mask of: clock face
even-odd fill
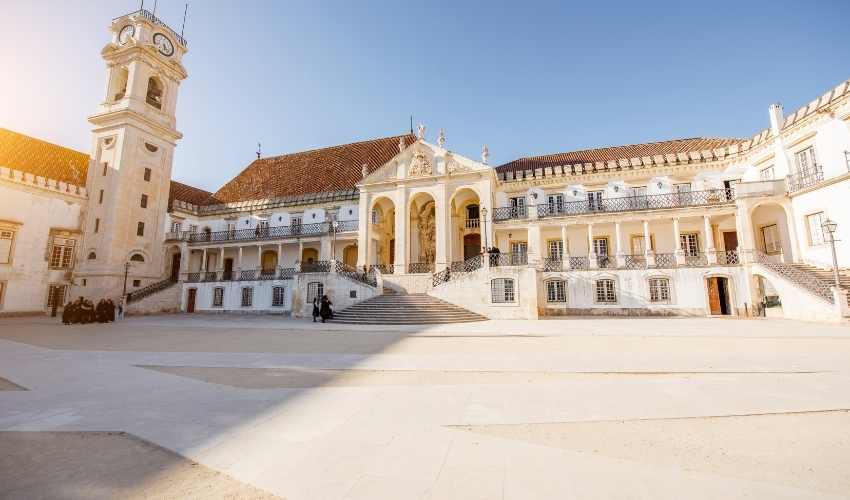
[[[118,36],[118,40],[121,45],[125,44],[135,33],[135,29],[133,25],[128,25],[123,27],[120,31]]]
[[[166,36],[161,33],[156,33],[153,38],[153,44],[156,46],[160,53],[166,56],[171,56],[174,52],[174,48],[172,43]]]

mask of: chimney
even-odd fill
[[[774,103],[769,106],[770,125],[773,137],[778,137],[781,130],[782,125],[784,121],[783,112],[783,108],[781,103]]]

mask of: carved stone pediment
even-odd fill
[[[417,149],[413,154],[407,173],[408,177],[428,176],[433,175],[433,167],[431,161],[428,159],[423,151]]]
[[[472,168],[459,162],[459,161],[455,159],[453,155],[447,155],[446,160],[446,173],[450,175],[460,173],[472,171]]]

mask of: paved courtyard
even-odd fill
[[[418,499],[765,498],[850,498],[850,327],[777,320],[669,319],[589,319],[488,322],[428,327],[346,326],[267,317],[187,316],[133,317],[117,324],[63,326],[48,318],[0,319],[0,498],[157,498]]]

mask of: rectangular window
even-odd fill
[[[587,193],[588,203],[588,209],[591,211],[599,211],[604,210],[603,201],[603,191],[592,191]]]
[[[70,268],[73,259],[75,244],[75,240],[57,237],[53,239],[49,266],[52,268],[59,268],[66,269]]]
[[[132,285],[133,287],[137,288],[141,286],[141,280],[133,280]]]
[[[565,282],[561,280],[546,281],[547,302],[552,303],[561,303],[566,302],[565,289]]]
[[[674,190],[677,194],[679,203],[685,205],[691,204],[693,198],[691,194],[692,188],[691,183],[680,183],[674,185]]]
[[[152,172],[150,168],[145,168],[144,171],[144,177],[143,175],[144,180],[149,182],[151,179],[151,172]]]
[[[824,244],[827,240],[822,226],[824,218],[824,212],[817,212],[806,217],[809,236],[810,245],[817,245]]]
[[[137,223],[137,236],[144,236],[144,222],[141,222],[141,221]]]
[[[525,217],[527,213],[526,206],[526,200],[524,196],[518,197],[513,197],[509,199],[510,204],[512,211],[512,215],[519,217]]]
[[[633,235],[631,238],[631,247],[632,255],[644,255],[646,252],[646,248],[645,237],[642,235]],[[650,234],[650,250],[654,250],[655,247],[654,242],[654,236]]]
[[[653,278],[649,280],[650,303],[668,303],[670,299],[670,292],[669,279],[665,278]]]
[[[190,224],[189,227],[189,232],[193,234],[197,233],[198,226],[193,224]]]
[[[511,249],[511,253],[516,254],[527,254],[527,242],[521,241],[515,241],[510,243]]]
[[[491,280],[491,299],[493,303],[515,303],[514,279],[501,278]]]
[[[647,195],[647,187],[645,186],[636,186],[631,188],[631,196],[636,197],[643,197]]]
[[[596,280],[595,287],[596,303],[616,303],[617,298],[616,297],[615,285],[614,280],[608,279]]]
[[[307,289],[307,302],[311,304],[317,298],[321,298],[323,294],[323,283],[319,282],[309,282]]]
[[[241,290],[241,307],[251,307],[253,300],[253,287],[243,287]]]
[[[285,287],[277,286],[272,288],[272,307],[281,307],[284,305],[285,293]]]
[[[683,252],[688,256],[697,256],[700,251],[699,245],[698,234],[696,233],[685,233],[680,235],[680,245]]]
[[[49,285],[48,290],[47,303],[46,305],[48,309],[52,308],[55,301],[57,307],[61,307],[65,304],[66,285]]]
[[[548,258],[555,260],[562,260],[564,253],[563,244],[563,240],[560,239],[556,240],[549,240],[547,245],[548,247]]]
[[[235,235],[236,227],[236,223],[234,222],[229,222],[227,223],[227,227],[226,229],[230,238],[233,238]]]
[[[593,251],[597,257],[602,257],[609,255],[608,237],[597,237],[593,239]]]
[[[795,158],[798,174],[803,178],[815,175],[816,159],[814,147],[809,147],[795,154]]]
[[[550,194],[547,198],[548,200],[549,212],[555,214],[564,213],[564,194]]]
[[[98,233],[99,232],[100,220],[101,219],[97,218],[95,220],[94,233]]]
[[[778,228],[776,224],[761,227],[763,244],[765,253],[770,254],[776,254],[781,252],[781,247]]]
[[[182,224],[178,221],[175,221],[171,223],[171,232],[177,233],[181,232],[182,228]]]
[[[98,203],[101,204],[103,203],[104,191],[102,188],[99,192],[99,199]]]
[[[213,298],[212,307],[223,307],[224,291],[224,287],[215,287],[213,290]]]
[[[0,230],[0,264],[9,264],[12,260],[12,249],[15,232],[8,230]]]
[[[291,219],[291,225],[294,226],[301,226],[302,224],[302,217],[300,216],[293,216]]]
[[[148,197],[146,194],[142,194],[141,197],[140,204],[141,208],[147,208],[148,202]]]
[[[760,179],[763,180],[773,180],[775,179],[775,175],[774,166],[772,165],[762,169],[760,172]]]

